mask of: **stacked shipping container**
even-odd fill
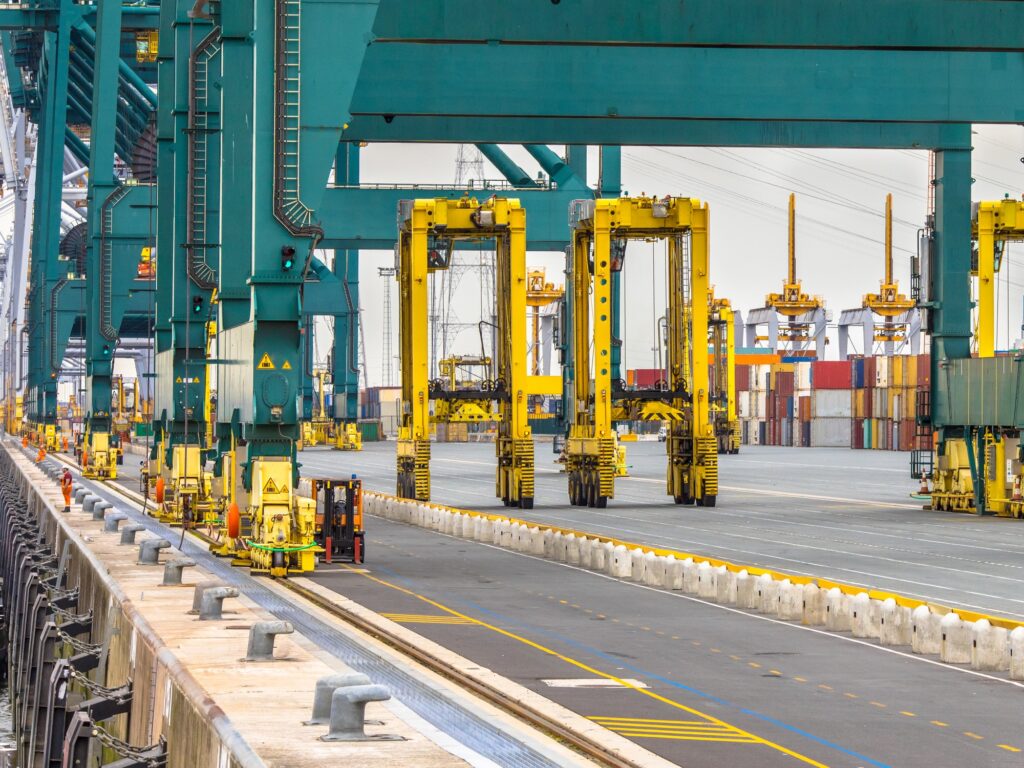
[[[916,405],[919,391],[929,388],[930,360],[929,355],[855,358],[844,361],[794,361],[767,365],[737,366],[737,402],[743,443],[787,446],[871,448],[908,451],[916,447]]]

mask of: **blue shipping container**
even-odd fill
[[[865,366],[865,362],[863,358],[857,358],[852,361],[852,387],[856,389],[860,389],[864,388],[864,382],[865,376],[864,372]]]

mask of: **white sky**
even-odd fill
[[[623,193],[692,196],[709,202],[712,213],[711,242],[712,279],[718,295],[728,297],[741,312],[763,304],[765,293],[780,290],[786,271],[786,212],[788,193],[797,192],[797,271],[806,292],[823,296],[835,322],[842,309],[859,307],[863,293],[876,291],[883,274],[884,198],[891,191],[894,199],[894,269],[902,291],[909,294],[909,263],[927,209],[927,153],[898,150],[703,149],[623,148]],[[973,159],[974,201],[1024,193],[1024,129],[1019,126],[976,126]],[[455,145],[371,145],[363,150],[362,181],[366,183],[451,183],[455,180]],[[652,307],[652,259],[645,246],[635,245],[628,254],[625,278],[625,366],[651,368],[654,319],[665,311],[663,298]],[[392,252],[362,251],[360,277],[369,384],[381,384],[383,281],[376,268],[393,264]],[[1024,315],[1024,246],[1014,244],[999,279],[997,325],[999,349],[1019,339]],[[460,320],[473,323],[480,319],[478,292],[467,275],[457,311]],[[546,266],[549,278],[561,282],[562,254],[529,253],[530,266]],[[521,147],[511,146],[504,149],[532,176],[540,168]],[[475,332],[462,333],[453,351],[471,353],[480,348]],[[316,345],[319,358],[327,355],[329,335],[319,331]],[[595,185],[598,165],[592,152],[588,183]],[[485,163],[485,177],[498,180],[500,173]],[[393,350],[397,353],[397,314],[393,320]],[[837,357],[833,331],[828,356]]]

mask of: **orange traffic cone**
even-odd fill
[[[921,477],[921,484],[919,490],[919,494],[930,495],[931,491],[929,488],[926,473],[922,470]]]

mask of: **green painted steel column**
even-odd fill
[[[971,317],[970,265],[971,261],[971,163],[970,150],[943,150],[936,153],[935,204],[936,208],[934,253],[930,264],[930,329],[932,341],[931,368],[931,403],[937,403],[937,388],[942,383],[941,368],[943,361],[970,357]],[[940,440],[944,438],[943,429],[940,433]]]
[[[33,268],[32,275],[29,369],[29,395],[27,405],[31,419],[45,423],[56,423],[57,387],[62,355],[56,356],[57,337],[54,292],[60,283],[64,269],[58,258],[60,239],[65,127],[67,119],[68,83],[71,23],[78,12],[69,0],[59,0],[56,30],[44,32],[42,64],[45,68],[45,81],[42,88],[42,118],[38,123],[37,146],[37,167],[35,173],[35,202],[32,239]]]
[[[338,425],[358,421],[359,367],[358,351],[359,347],[359,250],[335,250],[333,271],[341,283],[342,288],[341,307],[345,313],[335,316],[334,334],[332,384],[334,402],[332,408],[332,416]],[[336,160],[336,183],[348,186],[360,184],[360,151],[358,142],[345,142],[340,145]]]
[[[104,327],[105,311],[104,302],[112,303],[112,276],[106,272],[113,268],[113,258],[105,265],[106,251],[114,248],[104,237],[106,207],[120,185],[114,174],[115,136],[118,107],[118,76],[120,60],[121,2],[107,2],[98,7],[93,70],[88,197],[88,227],[90,240],[87,257],[86,306],[86,416],[91,432],[110,432],[111,381],[117,333],[114,327]]]

